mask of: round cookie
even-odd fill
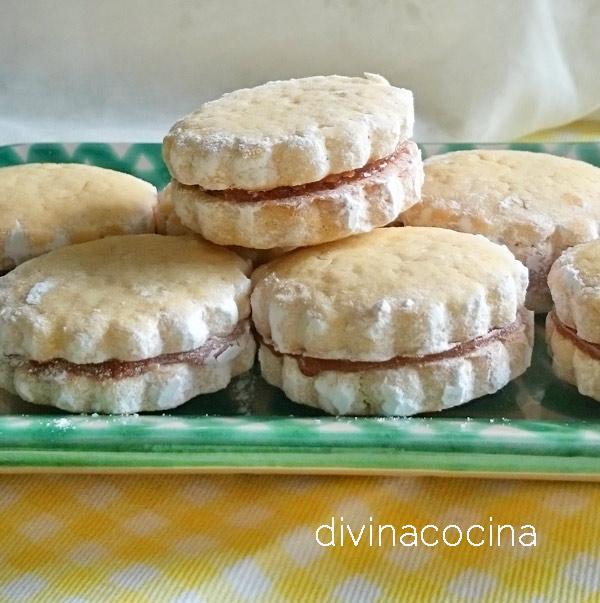
[[[321,408],[334,414],[408,415],[451,407],[500,389],[529,366],[533,341],[533,314],[523,307],[528,278],[526,268],[505,248],[480,237],[440,228],[385,228],[325,245],[295,251],[258,268],[253,274],[252,315],[260,340],[259,357],[264,378],[282,389],[292,400]]]
[[[155,231],[154,212],[157,201],[157,191],[151,184],[127,174],[103,168],[80,164],[36,163],[0,168],[0,272],[6,272],[22,262],[61,246],[102,238],[109,235],[151,233]]]
[[[429,158],[425,163],[425,182],[422,193],[422,201],[401,215],[399,221],[410,226],[435,226],[484,235],[495,242],[504,244],[529,268],[530,282],[526,305],[536,312],[547,312],[552,304],[546,278],[552,264],[565,248],[598,238],[600,218],[600,169],[581,161],[540,153],[506,150],[474,150],[454,152]]]
[[[563,253],[553,265],[549,275],[549,285],[555,305],[554,310],[548,314],[546,321],[546,334],[550,352],[553,358],[553,371],[562,379],[576,386],[581,393],[600,401],[600,239],[573,247]]]
[[[112,237],[58,249],[22,264],[0,280],[0,386],[32,403],[51,404],[69,411],[125,413],[172,408],[201,393],[208,393],[225,387],[232,377],[250,368],[254,358],[255,345],[249,326],[249,263],[233,253],[193,237],[171,237],[156,235],[129,235]]]
[[[418,200],[423,179],[421,156],[417,145],[411,141],[414,118],[412,92],[392,86],[381,76],[367,74],[364,78],[325,76],[273,82],[250,89],[238,90],[206,104],[200,109],[176,123],[163,141],[163,155],[173,177],[171,195],[174,208],[183,225],[216,244],[261,249],[308,246],[342,238],[388,224]]]

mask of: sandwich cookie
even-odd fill
[[[558,377],[576,386],[581,393],[600,401],[600,240],[576,246],[564,252],[552,267],[549,276],[549,285],[555,305],[554,310],[546,317],[546,339],[553,359],[552,366],[555,373]]]
[[[7,272],[24,261],[62,246],[101,238],[109,235],[151,233],[155,231],[154,213],[157,202],[157,191],[151,184],[127,174],[103,168],[80,164],[39,163],[0,168],[0,272]]]
[[[412,92],[391,86],[382,76],[367,74],[363,77],[322,76],[268,83],[255,88],[238,90],[206,104],[174,125],[164,140],[163,155],[173,177],[172,196],[175,209],[184,225],[215,243],[261,249],[308,246],[341,238],[387,224],[418,200],[423,177],[420,151],[412,140],[414,117]]]
[[[547,312],[552,305],[547,278],[550,267],[563,250],[571,246],[598,238],[600,218],[600,169],[584,162],[546,154],[506,150],[474,150],[456,152],[432,157],[425,162],[426,178],[421,202],[401,215],[400,221],[407,225],[418,226],[435,226],[484,235],[491,240],[505,245],[529,268],[530,280],[526,306],[536,312]]]
[[[523,308],[528,279],[526,269],[507,249],[479,236],[435,228],[406,227],[380,229],[340,241],[296,251],[260,267],[253,275],[252,316],[259,339],[259,356],[262,374],[268,382],[282,389],[290,399],[336,414],[373,415],[408,415],[445,409],[494,392],[525,371],[530,363],[533,341],[533,313]]]
[[[213,392],[226,387],[232,377],[249,369],[253,365],[255,346],[249,323],[249,263],[232,252],[192,237],[169,237],[157,235],[130,235],[112,237],[58,249],[22,264],[0,280],[0,387],[36,404],[49,404],[74,412],[129,413],[173,408],[199,394]]]

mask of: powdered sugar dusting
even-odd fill
[[[4,255],[9,258],[17,264],[32,256],[32,249],[28,238],[25,231],[22,227],[21,223],[17,220],[14,224],[13,228],[9,231],[4,243]]]
[[[57,429],[61,431],[65,431],[70,429],[74,429],[75,425],[73,423],[69,418],[65,417],[61,417],[48,422],[48,426]]]
[[[35,305],[39,304],[42,300],[43,296],[51,290],[56,284],[53,280],[47,279],[49,280],[44,280],[37,283],[30,289],[27,295],[25,300],[26,304],[31,305]]]

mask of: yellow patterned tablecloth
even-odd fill
[[[0,602],[166,601],[184,603],[207,601],[270,601],[331,600],[364,602],[379,601],[600,601],[600,488],[595,484],[395,477],[391,478],[283,476],[105,475],[33,475],[0,475]],[[355,547],[347,533],[344,545],[319,546],[314,535],[320,525],[331,524],[332,518],[358,532],[359,526],[404,525],[467,526],[534,525],[537,546],[513,546],[506,541],[475,547],[463,541],[458,546],[394,545],[389,538],[371,546],[363,536]],[[600,124],[575,124],[526,138],[539,141],[600,138]],[[332,544],[324,531],[321,542]]]
[[[167,601],[191,603],[202,601],[430,601],[600,601],[600,489],[594,484],[423,478],[390,478],[283,476],[67,476],[31,475],[2,477],[0,492],[2,523],[0,554],[0,601]],[[534,524],[537,536],[536,547],[488,546],[392,546],[390,539],[381,547],[370,547],[367,540],[324,548],[315,541],[315,529],[330,520],[332,515],[356,526],[369,521],[392,524],[487,525],[490,517],[503,524]],[[332,542],[325,533],[321,542]]]

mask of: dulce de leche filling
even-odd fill
[[[420,356],[397,356],[384,361],[354,361],[343,359],[327,359],[310,357],[299,354],[289,354],[279,352],[269,343],[260,338],[261,343],[265,346],[275,355],[281,357],[287,356],[296,359],[300,370],[306,377],[312,377],[322,372],[331,371],[346,372],[350,373],[362,371],[391,369],[411,365],[419,366],[438,361],[467,355],[495,341],[502,341],[514,334],[525,329],[525,322],[520,314],[516,321],[504,327],[491,330],[486,334],[456,345],[446,351]]]
[[[137,376],[149,370],[157,365],[164,365],[184,363],[200,366],[205,364],[210,360],[216,360],[224,353],[235,345],[237,339],[250,329],[248,321],[241,321],[228,336],[213,336],[202,346],[186,352],[170,353],[147,359],[132,361],[110,360],[100,363],[76,364],[60,358],[42,362],[25,359],[24,363],[28,371],[32,373],[55,372],[66,372],[71,374],[100,380],[105,379],[122,379]]]
[[[591,343],[583,339],[578,336],[576,330],[564,324],[558,317],[553,310],[549,315],[558,333],[567,339],[569,339],[576,347],[589,356],[596,360],[600,360],[600,344]]]
[[[361,168],[327,176],[319,181],[293,186],[284,186],[262,191],[251,191],[240,189],[212,190],[204,190],[204,192],[212,196],[227,200],[244,202],[255,201],[275,200],[316,193],[322,191],[334,189],[341,185],[365,179],[382,172],[391,164],[395,164],[402,170],[407,170],[410,166],[412,157],[408,143],[406,141],[398,146],[394,152],[385,157],[368,163]]]

